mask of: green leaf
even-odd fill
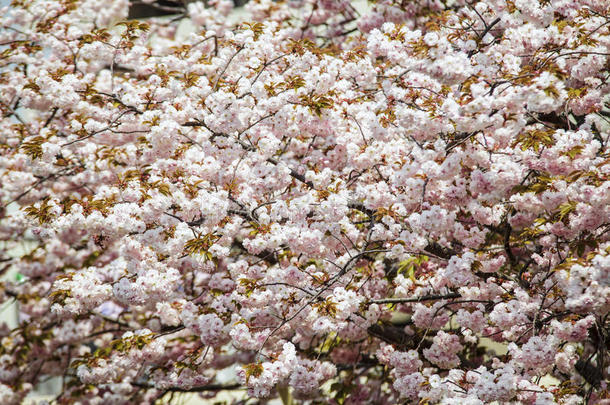
[[[252,377],[258,377],[263,373],[264,369],[261,363],[252,363],[244,366],[246,377],[246,383],[248,383],[251,376]]]

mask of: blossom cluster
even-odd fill
[[[362,9],[345,0],[249,1],[247,23],[231,23],[231,0],[192,1],[173,17],[127,20],[133,0],[15,0],[0,13],[0,273],[21,275],[0,282],[0,303],[17,303],[20,321],[15,325],[0,324],[0,404],[16,404],[50,376],[63,379],[56,403],[154,403],[178,392],[198,392],[207,398],[228,389],[243,397],[336,404],[409,403],[477,404],[498,403],[551,404],[604,403],[608,401],[610,314],[610,2],[594,0],[375,1]],[[10,252],[27,241],[35,246],[19,258]]]

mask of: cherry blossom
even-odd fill
[[[229,390],[235,398],[282,399],[285,403],[378,404],[409,403],[475,404],[498,403],[553,404],[605,403],[609,400],[610,272],[610,112],[609,95],[610,3],[590,0],[373,1],[366,5],[342,0],[249,1],[243,21],[234,23],[232,1],[140,2],[121,0],[15,0],[0,11],[0,270],[0,304],[17,308],[19,321],[0,324],[0,404],[17,404],[50,377],[62,381],[55,403],[156,403],[184,391],[210,398]],[[135,3],[158,7],[175,15],[141,20],[127,19]]]

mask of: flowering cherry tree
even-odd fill
[[[551,404],[608,403],[610,324],[610,163],[609,151],[610,3],[605,0],[376,1],[359,13],[348,0],[250,1],[248,24],[230,25],[231,1],[190,2],[181,15],[144,21],[128,20],[128,0],[15,0],[0,12],[0,111],[0,231],[2,272],[15,268],[22,277],[0,283],[0,302],[18,302],[20,321],[16,328],[0,327],[0,404],[18,404],[38,383],[52,376],[62,379],[57,404],[150,404],[177,392],[196,392],[213,399],[221,390],[242,390],[240,396],[329,404],[415,403],[474,404],[500,403]],[[9,256],[10,248],[34,238],[36,247],[20,258]],[[176,28],[189,19],[196,31],[181,39]]]

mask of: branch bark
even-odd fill
[[[408,298],[390,298],[374,300],[370,301],[370,303],[383,304],[391,304],[404,303],[417,302],[437,300],[444,299],[448,299],[461,298],[461,294],[457,293],[451,293],[443,295],[430,295],[418,297]]]

